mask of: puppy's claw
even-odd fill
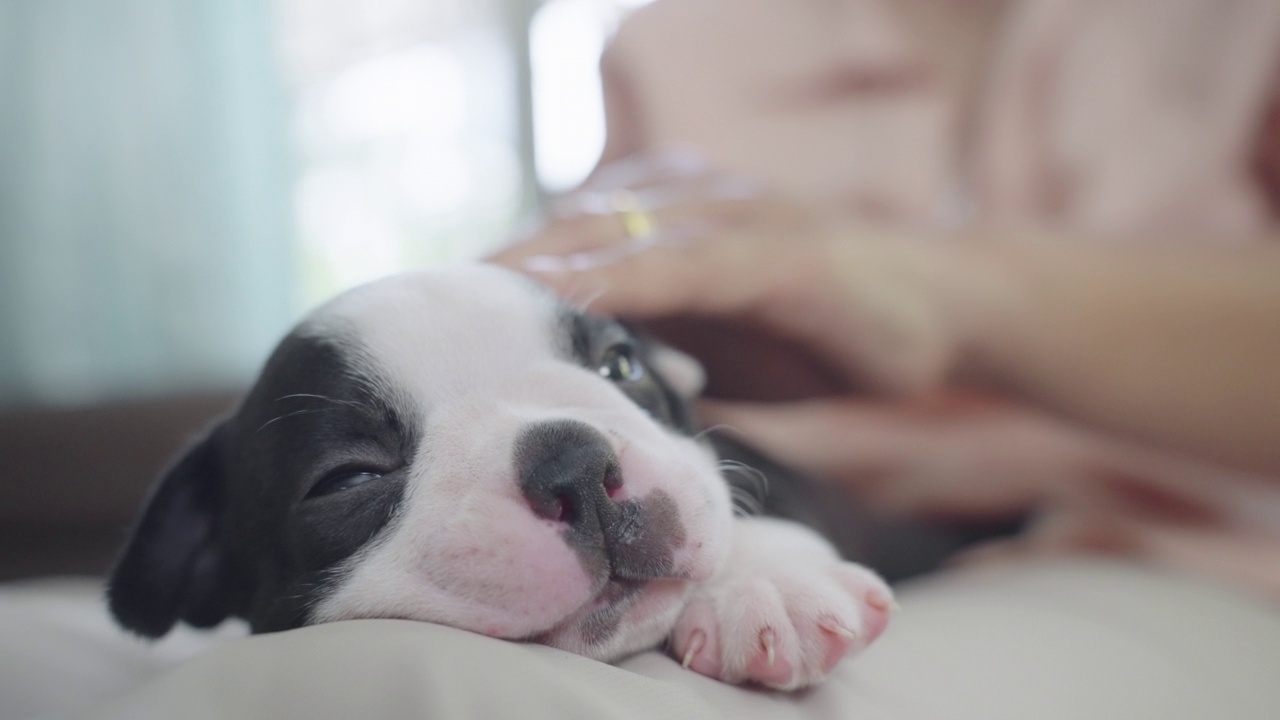
[[[761,644],[766,654],[767,662],[768,666],[772,668],[775,664],[776,658],[776,654],[774,640],[774,634],[772,629],[766,629],[761,632],[760,638]]]
[[[697,653],[702,649],[705,643],[705,636],[704,632],[700,630],[695,630],[691,637],[690,644],[685,653],[682,660],[682,668],[688,669]]]
[[[819,627],[823,630],[831,634],[840,636],[852,641],[857,639],[858,634],[836,620],[830,619],[825,619],[819,623]]]

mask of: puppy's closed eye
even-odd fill
[[[325,474],[319,481],[315,483],[307,493],[305,499],[309,500],[347,491],[362,485],[383,479],[385,473],[375,469],[356,467],[343,467]]]

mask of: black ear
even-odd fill
[[[143,636],[155,638],[166,634],[180,619],[198,627],[211,627],[229,616],[229,586],[219,532],[225,494],[224,421],[208,431],[160,476],[128,541],[108,579],[107,594],[110,610],[121,625]]]

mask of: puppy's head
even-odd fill
[[[576,312],[515,273],[477,266],[396,276],[349,291],[310,315],[278,346],[243,404],[195,445],[161,478],[108,584],[111,609],[123,625],[146,636],[161,636],[179,621],[206,627],[237,615],[261,632],[350,618],[391,617],[437,622],[502,638],[534,640],[606,660],[654,644],[668,633],[691,585],[713,574],[728,556],[730,500],[711,452],[693,439],[684,400],[663,369],[693,391],[690,361],[645,343],[613,321]]]

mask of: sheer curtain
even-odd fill
[[[270,4],[259,0],[3,0],[0,4],[0,404],[73,402],[240,384],[262,360],[269,346],[295,312],[286,99],[276,79]]]
[[[244,387],[279,335],[308,307],[353,284],[409,267],[475,257],[507,239],[548,193],[568,189],[590,169],[604,139],[596,63],[606,36],[636,0],[0,0],[0,409],[31,403],[75,403],[203,389]]]

